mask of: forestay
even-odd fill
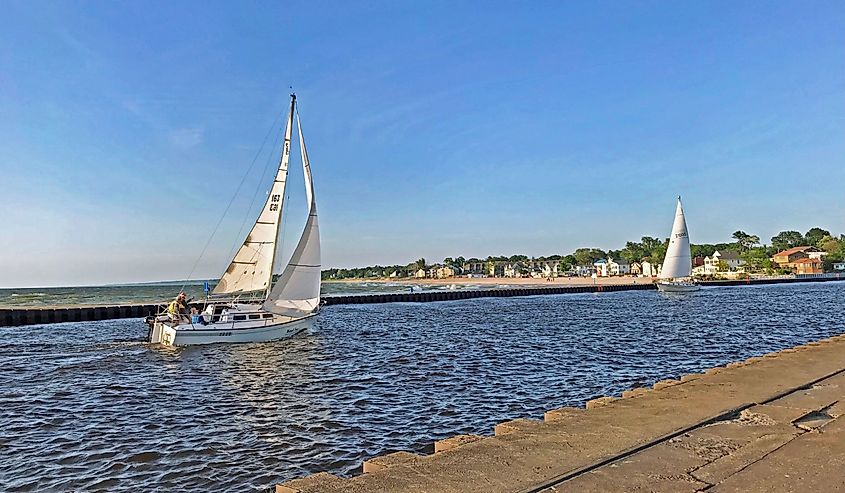
[[[299,119],[297,114],[297,123],[305,183],[306,199],[309,205],[308,216],[303,232],[286,267],[263,305],[263,309],[274,313],[296,317],[302,316],[312,312],[318,307],[320,299],[321,265],[320,238],[316,202],[310,165]]]
[[[659,277],[664,279],[687,278],[691,276],[691,255],[690,242],[687,227],[680,197],[678,199],[674,221],[668,247]]]
[[[288,171],[294,107],[293,99],[285,131],[284,146],[278,170],[266,202],[255,224],[213,291],[214,294],[223,294],[267,290],[271,281],[282,210],[284,203],[285,190]]]

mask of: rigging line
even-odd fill
[[[180,291],[183,291],[185,286],[190,279],[200,261],[204,255],[218,229],[233,203],[237,195],[258,158],[264,147],[275,126],[275,120],[273,125],[265,136],[261,146],[240,181],[222,214],[216,224],[212,232],[204,246],[199,256],[194,263],[189,273],[183,282]],[[284,108],[276,119],[277,122],[283,115],[285,111]]]
[[[268,168],[273,160],[274,155],[271,151],[268,155],[267,161],[263,169],[261,177],[257,184],[256,188],[239,229],[229,253],[228,257],[233,258],[234,253],[242,243],[239,242],[245,226],[252,215],[251,211],[262,184]],[[277,126],[281,129],[281,124],[276,125],[284,113],[284,109],[272,128],[271,126],[271,131],[275,131]],[[279,136],[279,132],[274,132],[277,137],[274,139],[272,149],[277,147]]]

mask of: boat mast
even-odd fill
[[[294,116],[296,97],[295,93],[290,94],[291,99],[289,115],[285,137],[284,145],[282,155],[280,159],[280,164],[288,159],[290,154],[291,138],[294,120]],[[279,233],[281,224],[281,220],[277,220],[276,225],[275,232],[273,237],[275,242],[273,246],[272,259],[270,265],[270,279],[266,288],[264,297],[265,301],[268,298],[273,286],[273,271],[275,264],[276,254],[278,249]],[[285,193],[280,199],[277,215],[280,218],[284,207]],[[287,179],[287,168],[285,171],[285,182]]]

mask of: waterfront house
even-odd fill
[[[630,265],[626,261],[622,260],[616,260],[609,258],[607,263],[608,271],[608,275],[613,276],[627,275],[631,272]]]
[[[444,266],[438,266],[434,271],[434,277],[439,279],[452,277],[456,274],[455,269],[450,266],[442,265]]]
[[[599,259],[593,263],[595,270],[595,274],[599,277],[607,277],[609,274],[609,272],[607,260],[603,259]]]
[[[657,274],[657,266],[653,264],[647,260],[641,262],[642,277],[655,277]]]
[[[414,277],[417,278],[424,278],[426,277],[426,273],[425,269],[419,269],[414,273]]]
[[[694,267],[694,271],[708,275],[712,275],[721,272],[736,272],[742,270],[742,266],[746,263],[739,255],[737,251],[729,250],[717,251],[710,256],[704,258],[703,268],[697,271]],[[725,262],[728,271],[723,271],[720,267],[720,262]]]
[[[819,274],[823,273],[823,260],[806,257],[804,258],[799,258],[788,264],[795,274]]]
[[[798,246],[776,253],[771,260],[781,268],[789,268],[789,264],[800,258],[812,258],[813,256],[819,259],[821,255],[817,255],[822,252],[820,249],[810,246]]]
[[[642,264],[638,262],[634,262],[630,264],[630,273],[633,275],[638,276],[642,274]]]
[[[833,270],[838,271],[845,271],[845,262],[837,262],[832,264]]]

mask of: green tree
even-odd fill
[[[757,248],[752,248],[747,250],[741,254],[741,258],[746,262],[746,271],[753,272],[769,269],[771,268],[772,264],[767,251],[766,247],[759,247]]]
[[[420,258],[414,262],[414,268],[415,272],[416,270],[425,269],[427,265],[426,261],[424,258]]]
[[[650,258],[652,263],[657,264],[661,264],[664,260],[669,241],[668,238],[664,242],[655,247],[651,252]]]
[[[600,249],[594,248],[579,248],[573,254],[578,265],[584,266],[591,265],[598,260],[606,257],[606,253]]]
[[[773,247],[780,251],[797,246],[800,246],[804,241],[804,236],[797,231],[783,231],[770,239]]]
[[[830,237],[831,235],[829,231],[823,229],[818,227],[814,227],[809,230],[804,236],[804,241],[806,245],[815,246],[819,246],[819,242],[826,237]]]
[[[743,231],[735,231],[731,237],[735,239],[740,252],[744,252],[760,242],[759,236],[747,234]]]
[[[655,249],[659,248],[662,243],[658,238],[648,237],[650,236],[645,236],[641,238],[641,245],[644,252],[645,256],[652,256]]]
[[[630,263],[634,262],[638,262],[648,255],[641,243],[634,242],[628,241],[625,246],[620,252],[620,256],[624,259]]]

